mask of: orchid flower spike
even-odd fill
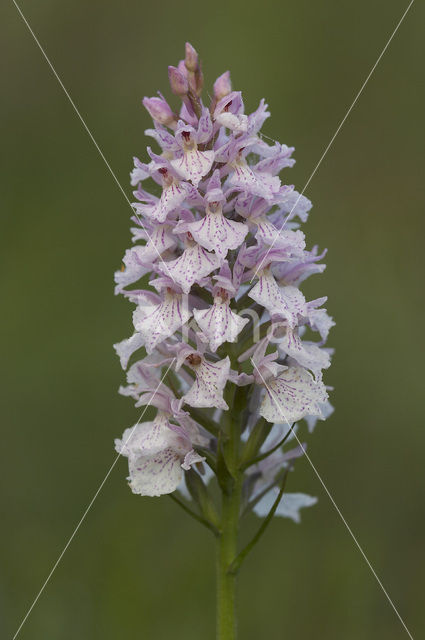
[[[141,160],[135,158],[131,178],[135,200],[131,228],[133,244],[124,254],[122,268],[115,272],[115,291],[134,305],[131,336],[114,345],[128,380],[119,393],[132,398],[137,407],[155,407],[156,414],[128,429],[116,443],[116,450],[128,459],[130,489],[141,496],[157,496],[179,492],[185,508],[219,537],[247,510],[266,518],[270,513],[300,522],[300,509],[313,505],[317,499],[301,492],[289,493],[281,500],[287,473],[304,450],[297,435],[310,432],[333,411],[323,377],[331,362],[332,350],[325,346],[333,321],[325,309],[326,297],[309,300],[299,287],[310,275],[323,273],[325,252],[309,247],[301,225],[307,221],[312,203],[279,175],[294,166],[293,147],[263,139],[260,128],[270,115],[264,99],[253,113],[246,113],[241,91],[233,90],[228,70],[215,81],[210,102],[203,94],[203,78],[200,57],[191,43],[186,43],[184,59],[168,69],[170,87],[179,106],[174,110],[163,96],[142,99],[154,125],[145,132],[153,141]],[[226,506],[231,498],[234,512],[226,521]],[[222,492],[222,515],[216,499]]]

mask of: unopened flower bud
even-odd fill
[[[152,118],[157,122],[163,125],[168,125],[174,121],[175,117],[170,107],[166,101],[162,98],[156,97],[150,97],[152,98],[145,97],[143,100],[143,104],[149,113]]]
[[[171,89],[174,94],[179,96],[183,96],[187,95],[189,87],[187,79],[177,68],[173,66],[169,66],[168,69],[169,80]]]
[[[185,62],[184,60],[180,60],[177,66],[178,71],[186,78],[188,77],[188,71],[186,67]]]
[[[218,101],[230,93],[232,89],[230,76],[230,72],[226,71],[215,81],[213,89],[214,89],[214,98]]]
[[[187,42],[185,46],[185,65],[187,70],[191,72],[195,72],[198,67],[198,55],[196,51],[191,44]]]

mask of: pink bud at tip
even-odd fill
[[[215,82],[213,87],[214,91],[214,96],[217,101],[221,100],[224,97],[229,94],[232,90],[230,75],[229,71],[224,72]]]
[[[191,44],[187,42],[185,46],[185,65],[187,70],[191,72],[195,72],[198,67],[198,55],[196,51]]]
[[[168,72],[169,80],[171,89],[174,94],[180,96],[186,96],[189,88],[187,79],[177,68],[173,66],[168,66]]]

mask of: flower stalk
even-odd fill
[[[238,474],[230,494],[222,493],[222,509],[221,532],[217,539],[217,565],[216,569],[217,577],[217,640],[235,640],[237,631],[236,620],[236,586],[237,576],[236,572],[230,571],[231,566],[237,555],[238,543],[239,520],[242,486],[242,476]]]

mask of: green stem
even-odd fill
[[[221,532],[217,540],[217,640],[236,640],[236,573],[230,573],[229,569],[237,554],[238,531],[242,485],[242,475],[238,474],[230,494],[222,493],[222,517]]]

